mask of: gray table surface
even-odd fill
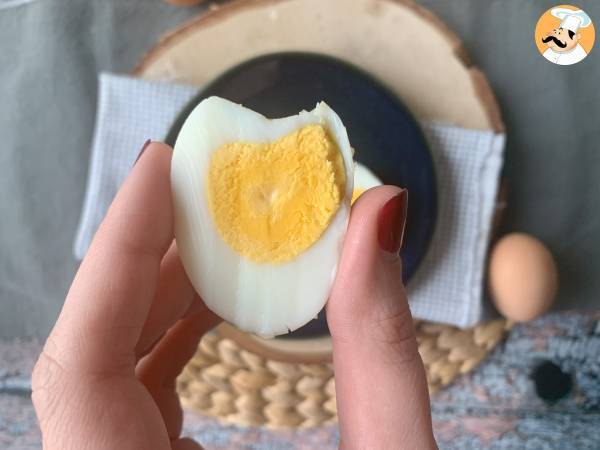
[[[157,0],[39,0],[0,10],[0,337],[46,336],[57,315],[77,265],[70,250],[83,199],[96,102],[97,73],[102,70],[128,73],[142,54],[149,49],[162,33],[199,13],[204,7],[178,8]],[[506,170],[511,189],[505,229],[531,232],[549,245],[558,260],[561,282],[559,301],[561,307],[598,307],[600,252],[600,209],[597,202],[600,197],[600,90],[598,86],[600,71],[600,49],[595,49],[585,61],[569,68],[551,65],[537,54],[532,37],[537,18],[556,2],[543,0],[424,0],[419,2],[434,11],[462,38],[475,63],[487,73],[500,104],[508,130]],[[600,26],[600,1],[582,0],[577,2]]]
[[[432,397],[432,414],[434,431],[440,450],[597,450],[600,446],[600,363],[600,311],[586,314],[562,313],[553,314],[513,329],[505,342],[497,347],[476,370],[458,378],[449,387]],[[0,448],[4,450],[27,450],[40,448],[41,437],[31,402],[29,373],[40,349],[40,343],[32,339],[17,339],[6,342],[0,339]],[[193,437],[208,450],[332,450],[338,447],[339,434],[336,425],[300,430],[275,431],[256,427],[247,428],[221,424],[214,419],[185,411],[183,435]],[[551,360],[572,376],[573,388],[565,397],[556,402],[546,403],[537,396],[530,375],[533,368],[542,360]]]

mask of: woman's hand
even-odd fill
[[[58,320],[35,367],[32,379],[33,399],[43,434],[44,448],[49,450],[118,449],[199,449],[199,445],[181,438],[182,413],[175,390],[175,379],[195,351],[201,335],[218,323],[219,319],[202,304],[186,276],[173,243],[173,224],[169,174],[172,149],[164,144],[151,143],[138,161],[115,199],[75,277]]]
[[[182,413],[175,389],[175,379],[192,356],[202,335],[221,321],[199,299],[185,274],[173,242],[173,222],[169,175],[172,149],[164,144],[151,143],[138,161],[115,199],[75,277],[58,320],[47,341],[32,375],[33,399],[40,423],[45,450],[94,449],[144,450],[151,449],[197,450],[201,448],[196,442],[181,437]],[[407,302],[400,280],[400,262],[391,243],[398,241],[402,221],[394,213],[398,208],[385,203],[400,192],[396,187],[381,187],[365,193],[354,207],[338,274],[327,309],[333,339],[337,397],[342,446],[346,449],[424,449],[434,447],[425,376],[419,356]]]

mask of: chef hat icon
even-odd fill
[[[551,10],[551,14],[561,20],[560,27],[564,29],[569,30],[575,33],[577,32],[579,28],[586,28],[591,24],[591,20],[589,16],[582,10],[573,10],[565,8],[554,8]]]

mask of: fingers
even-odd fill
[[[207,311],[206,307],[197,295],[186,274],[178,254],[176,245],[174,241],[162,261],[156,293],[138,342],[136,346],[136,354],[138,358],[145,355],[164,333],[186,314],[192,314],[196,312]]]
[[[153,299],[162,258],[173,238],[173,227],[170,186],[170,163],[173,149],[164,144],[151,143],[133,168],[113,202],[95,237],[70,289],[58,321],[51,336],[56,348],[61,349],[54,357],[63,365],[91,372],[116,371],[133,368],[133,352]]]
[[[146,149],[121,188],[102,223],[70,289],[63,310],[32,375],[33,398],[42,426],[45,442],[55,442],[51,448],[135,448],[194,448],[189,440],[170,440],[166,434],[165,423],[172,429],[181,429],[181,411],[174,387],[175,377],[192,354],[204,329],[217,320],[213,314],[208,312],[194,293],[179,261],[175,247],[162,259],[173,240],[170,176],[171,147],[153,142]],[[165,342],[172,342],[174,346],[167,358],[160,342],[155,350],[167,366],[158,371],[168,388],[157,389],[152,393],[134,377],[137,344],[142,351],[147,348],[179,318],[201,310],[199,319],[184,320],[165,336]],[[190,326],[199,332],[188,339],[180,338]],[[175,411],[170,422],[163,411],[170,409]],[[148,357],[149,366],[154,365],[154,358]]]
[[[362,195],[353,207],[340,265],[327,307],[327,318],[332,337],[340,432],[345,448],[434,448],[428,394],[424,368],[419,355],[411,316],[401,279],[401,262],[397,254],[402,238],[407,202],[406,193],[395,187],[383,186],[369,191]]]
[[[181,431],[182,415],[178,397],[175,388],[175,382],[177,377],[194,354],[202,335],[215,326],[222,320],[213,313],[207,310],[191,315],[181,320],[163,337],[149,354],[140,361],[136,369],[136,373],[139,379],[146,387],[154,399],[166,424],[169,435],[172,439],[177,438]]]
[[[141,381],[148,386],[165,385],[173,384],[176,378],[195,352],[201,336],[221,322],[220,318],[210,311],[205,311],[195,313],[181,320],[172,328],[166,334],[149,354],[139,362],[136,372]]]

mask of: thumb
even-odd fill
[[[435,448],[431,424],[431,419],[425,371],[419,355],[413,324],[401,276],[401,263],[398,253],[401,244],[406,218],[408,191],[391,186],[383,186],[370,190],[362,195],[353,207],[338,272],[327,307],[327,317],[333,344],[333,354],[340,433],[344,448],[409,448],[422,449]]]

